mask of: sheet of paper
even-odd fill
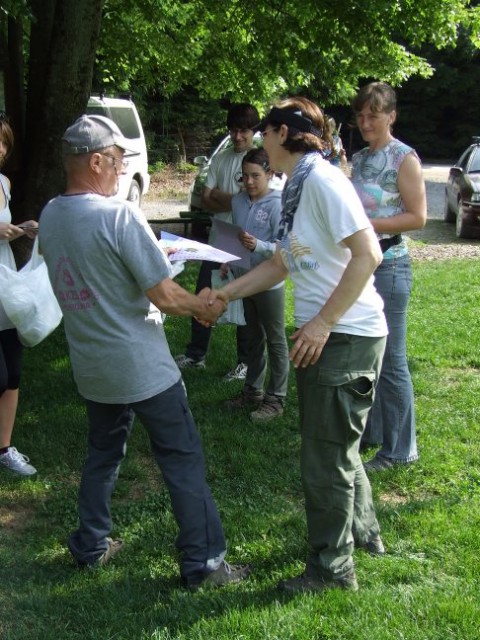
[[[214,241],[214,246],[222,250],[229,252],[239,256],[239,259],[231,263],[235,266],[238,266],[247,269],[251,269],[251,252],[248,248],[244,247],[239,239],[239,234],[243,233],[243,229],[239,226],[213,217]]]
[[[168,256],[171,262],[190,260],[206,260],[221,263],[227,263],[239,259],[239,256],[221,250],[210,245],[162,231],[160,243],[166,248],[171,247],[177,250]]]

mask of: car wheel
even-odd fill
[[[470,238],[469,232],[469,228],[465,221],[462,203],[461,205],[461,201],[459,204],[457,217],[456,220],[456,236],[459,238]]]
[[[456,217],[455,213],[451,208],[449,204],[447,193],[445,193],[444,208],[444,221],[448,223],[453,223],[456,221]]]
[[[128,201],[140,206],[141,202],[141,191],[139,183],[136,179],[132,179],[127,199]]]

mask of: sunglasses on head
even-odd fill
[[[4,122],[8,124],[9,124],[9,118],[5,111],[0,111],[0,122]]]

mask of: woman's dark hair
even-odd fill
[[[278,130],[282,124],[287,124],[288,128],[288,135],[287,140],[281,145],[291,153],[299,152],[304,153],[312,151],[322,151],[326,146],[330,147],[331,142],[328,141],[329,134],[326,130],[324,120],[324,116],[320,107],[308,99],[303,97],[295,96],[282,101],[276,105],[274,109],[268,114],[264,122],[271,125],[274,129]],[[311,123],[311,127],[315,130],[315,133],[303,131],[290,124],[286,123],[281,113],[282,109],[298,115],[307,122]]]
[[[6,118],[2,118],[0,121],[0,140],[2,140],[7,147],[7,151],[4,160],[9,156],[13,149],[14,143],[14,137],[13,132]],[[1,167],[1,160],[0,165]]]
[[[378,113],[390,113],[396,110],[397,105],[396,100],[396,94],[392,87],[388,84],[383,82],[373,82],[366,85],[360,89],[355,97],[352,101],[351,105],[354,112],[358,113],[368,104],[372,111]]]
[[[259,124],[260,120],[257,109],[253,105],[246,103],[238,103],[231,106],[228,112],[226,124],[228,129],[232,129],[236,128],[241,129],[254,129]]]
[[[258,165],[262,167],[265,172],[270,170],[269,164],[269,160],[268,155],[264,148],[260,147],[258,148],[254,148],[248,151],[245,155],[242,161],[242,168],[245,163],[250,163]]]

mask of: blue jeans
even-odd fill
[[[136,415],[148,432],[153,453],[170,495],[174,515],[179,528],[176,545],[180,552],[181,577],[188,584],[197,583],[224,557],[226,546],[222,527],[215,503],[206,482],[204,460],[200,438],[188,405],[183,385],[180,381],[165,391],[149,399],[127,405],[97,403],[86,400],[89,423],[89,448],[82,475],[79,496],[79,510],[80,526],[69,538],[68,545],[72,554],[80,564],[91,564],[106,551],[108,546],[106,538],[112,527],[110,504],[121,463],[126,453],[126,445]]]
[[[384,309],[389,331],[381,373],[376,392],[376,397],[368,419],[363,442],[382,445],[377,456],[405,463],[418,459],[416,439],[413,385],[408,367],[406,350],[407,310],[413,279],[409,255],[392,259],[384,259],[375,272],[375,285],[384,302]]]

